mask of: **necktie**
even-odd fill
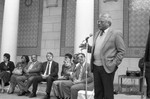
[[[100,36],[102,36],[104,34],[104,30],[101,30]]]
[[[46,75],[49,75],[49,69],[50,65],[49,67],[50,63],[49,61],[48,63],[48,67],[47,68]]]

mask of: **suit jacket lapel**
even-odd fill
[[[95,47],[95,43],[98,36],[101,31],[100,30],[96,32],[94,38],[93,43],[94,48]]]
[[[44,69],[45,72],[47,65],[48,62],[45,62]]]
[[[53,65],[54,67],[54,62],[52,60],[51,66],[50,73],[52,73]]]
[[[29,62],[26,68],[27,70],[29,68],[32,62]]]
[[[92,54],[93,54],[95,47],[96,40],[101,31],[100,30],[96,32],[94,37],[93,41]]]
[[[85,79],[82,77],[85,75],[86,67],[86,63],[85,63],[82,69],[82,71],[81,71],[80,71],[81,67],[81,65],[79,71],[78,76],[79,78],[80,72],[82,73],[81,75],[81,79]]]
[[[82,70],[82,74],[81,78],[83,79],[83,75],[85,75],[86,67],[86,63],[85,63]]]
[[[112,35],[111,30],[112,29],[109,29],[105,39],[104,40],[104,41],[101,48],[103,49],[104,46],[108,40],[111,36]]]

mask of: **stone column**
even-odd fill
[[[10,61],[11,59],[14,63],[16,60],[17,44],[18,27],[19,13],[19,4],[20,0],[5,0],[4,9],[3,22],[2,35],[1,50],[1,62],[3,59],[3,54],[5,53],[9,53],[11,56]]]
[[[94,0],[76,0],[76,19],[75,24],[76,22],[75,27],[75,34],[74,49],[74,53],[77,53],[82,51],[80,49],[79,46],[85,38],[91,34],[93,34],[94,30]],[[92,38],[90,38],[89,41],[90,44],[92,42]],[[85,53],[85,51],[83,51],[81,52]]]

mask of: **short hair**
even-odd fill
[[[78,53],[77,56],[77,58],[80,54],[84,56],[85,58],[85,54],[83,53]]]
[[[21,58],[25,57],[24,58],[26,59],[26,63],[28,63],[30,60],[28,56],[29,55],[22,55]]]
[[[72,55],[68,53],[64,55],[70,59],[72,59]]]
[[[111,27],[112,19],[111,17],[110,14],[107,13],[103,13],[99,15],[99,18],[104,18],[107,22],[108,20],[108,22]]]
[[[54,57],[52,52],[47,52],[47,54],[51,54],[52,56],[53,57]]]
[[[10,60],[10,54],[9,53],[5,53],[4,55],[8,60],[9,62]]]

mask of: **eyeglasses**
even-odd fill
[[[97,24],[103,24],[107,21],[98,20],[97,19]]]

